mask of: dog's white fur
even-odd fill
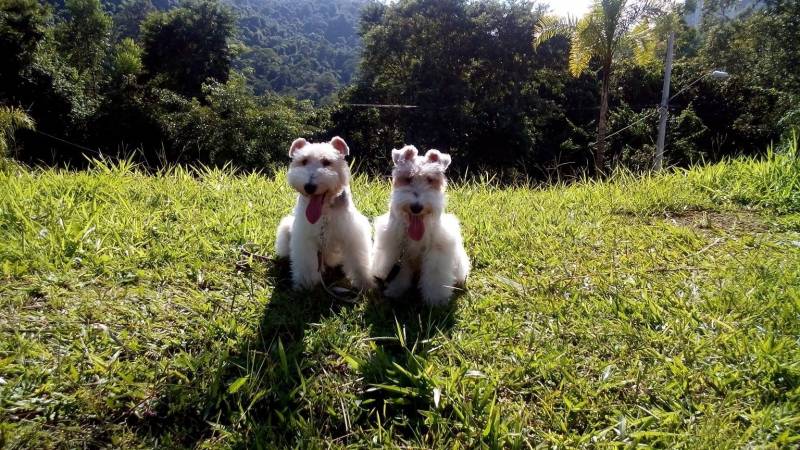
[[[299,193],[293,215],[285,216],[277,228],[276,255],[290,259],[293,284],[295,289],[308,289],[320,282],[322,269],[340,265],[353,286],[366,289],[373,287],[373,281],[370,273],[371,251],[370,223],[356,208],[349,190],[350,170],[344,158],[350,151],[344,140],[337,136],[327,143],[310,143],[302,138],[295,139],[288,152],[292,160],[287,176],[290,185]],[[307,184],[316,185],[315,195],[323,194],[321,216],[313,225],[307,217],[307,209],[313,198],[307,191]],[[318,252],[322,255],[325,267],[319,268]]]
[[[392,151],[394,166],[392,176],[393,184],[389,212],[375,219],[375,241],[373,249],[373,275],[379,279],[385,279],[395,264],[400,262],[400,268],[394,279],[390,280],[384,294],[389,297],[398,297],[410,287],[415,275],[419,273],[419,284],[423,299],[427,304],[440,305],[448,302],[456,286],[464,285],[470,268],[470,263],[463,246],[459,221],[453,214],[444,214],[446,180],[444,172],[451,162],[451,156],[432,149],[423,156],[419,156],[416,147],[406,146]],[[421,205],[419,213],[424,224],[424,232],[419,241],[411,238],[409,228],[411,217]]]

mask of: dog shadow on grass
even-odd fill
[[[170,448],[194,448],[201,444],[215,446],[223,441],[249,449],[255,443],[274,443],[282,447],[290,444],[296,439],[291,430],[293,421],[299,420],[297,410],[302,399],[305,379],[314,364],[306,358],[309,329],[319,325],[327,318],[353,308],[351,304],[331,300],[320,288],[305,293],[292,290],[288,260],[263,260],[244,269],[240,275],[273,288],[251,338],[244,340],[235,351],[221,355],[202,351],[193,355],[194,370],[184,371],[180,377],[168,377],[159,387],[153,407],[143,419],[132,417],[127,421],[146,439]]]
[[[460,289],[447,305],[434,307],[424,304],[417,289],[412,289],[399,299],[389,299],[378,296],[365,306],[364,321],[368,328],[371,341],[367,353],[349,360],[362,383],[362,389],[359,395],[362,411],[361,419],[366,427],[386,429],[389,436],[400,436],[413,440],[425,426],[425,411],[434,410],[437,403],[436,392],[441,392],[435,373],[431,370],[435,354],[445,346],[456,323],[459,304],[463,299],[464,291]]]
[[[401,299],[389,301],[376,293],[367,294],[357,305],[338,301],[320,289],[309,292],[292,291],[288,261],[276,260],[266,262],[266,273],[255,271],[247,276],[266,276],[266,283],[274,288],[253,337],[242,343],[234,354],[199,356],[196,364],[207,364],[211,367],[198,367],[194,375],[168,382],[159,397],[158,406],[149,421],[132,425],[150,438],[169,447],[192,447],[230,438],[225,436],[233,430],[240,435],[233,440],[248,448],[263,443],[267,446],[295,446],[306,438],[302,430],[314,429],[324,436],[343,436],[352,423],[340,426],[327,420],[325,431],[315,427],[316,415],[326,415],[326,411],[315,411],[314,396],[328,388],[324,385],[309,388],[310,380],[334,360],[343,359],[338,344],[327,341],[338,332],[346,333],[350,327],[367,330],[368,349],[345,363],[335,363],[348,381],[359,380],[356,396],[365,405],[352,419],[361,422],[381,421],[376,408],[406,417],[411,425],[423,420],[417,411],[427,408],[432,401],[430,381],[424,373],[424,365],[431,350],[443,336],[447,336],[455,322],[458,297],[446,307],[432,308],[424,305],[414,290]],[[374,389],[374,385],[397,386],[419,390],[418,395],[409,391],[408,399],[397,398],[397,394]],[[319,330],[309,334],[310,329],[326,326],[344,326],[344,330]],[[326,275],[326,279],[339,280],[343,274],[335,271]],[[328,319],[339,314],[344,317],[341,321]],[[346,335],[343,342],[353,341]]]
[[[400,298],[392,299],[384,297],[378,292],[371,298],[364,311],[364,321],[369,326],[370,334],[373,338],[387,342],[402,340],[409,344],[416,342],[422,343],[431,339],[440,334],[448,335],[455,323],[458,306],[463,291],[459,291],[447,305],[441,306],[429,306],[423,302],[417,289],[411,289]]]

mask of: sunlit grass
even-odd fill
[[[634,445],[693,448],[792,447],[800,440],[800,165],[791,152],[761,159],[740,159],[702,168],[641,177],[620,173],[607,182],[587,182],[549,188],[506,187],[471,181],[451,186],[449,209],[462,218],[467,249],[475,265],[466,290],[447,310],[429,310],[411,298],[391,305],[374,295],[355,306],[333,302],[322,291],[299,295],[288,290],[285,264],[243,258],[240,246],[251,243],[270,254],[278,219],[290,209],[294,198],[283,176],[236,175],[227,170],[174,168],[152,176],[127,163],[97,163],[87,172],[19,168],[6,162],[0,170],[0,448],[149,447],[336,447],[401,446],[441,448]],[[358,176],[354,182],[355,201],[368,217],[385,211],[389,183]]]

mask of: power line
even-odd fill
[[[105,157],[121,161],[120,159],[112,155],[108,154],[103,154],[100,150],[90,148],[47,133],[39,130],[27,130],[32,132],[52,139],[74,147],[94,154],[101,157]]]
[[[28,130],[33,132],[50,138],[66,144],[71,145],[77,148],[102,155],[98,150],[93,149],[77,144],[47,133],[37,130]]]
[[[682,89],[670,97],[669,99],[670,103],[673,100],[682,93],[684,92],[696,84],[708,75],[709,74],[704,74],[699,77],[691,82],[691,83],[687,85]]]
[[[604,140],[608,140],[609,138],[626,130],[634,126],[651,117],[656,113],[660,111],[660,108],[655,110],[651,111],[636,121],[632,123],[625,127],[615,131],[605,136]],[[593,142],[589,144],[594,146],[598,142]]]
[[[352,103],[341,103],[340,105],[346,106],[359,107],[384,108],[412,109],[420,108],[415,105],[393,104],[374,104]]]

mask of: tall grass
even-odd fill
[[[248,258],[242,245],[270,254],[278,220],[291,209],[294,197],[281,172],[273,180],[258,174],[237,175],[230,169],[172,167],[150,175],[129,162],[96,161],[89,171],[76,172],[5,165],[0,171],[0,446],[10,448],[142,447],[167,448],[384,447],[511,448],[639,445],[694,448],[789,447],[800,441],[800,340],[800,224],[797,145],[789,152],[640,177],[620,172],[605,182],[584,182],[547,188],[503,187],[488,181],[453,183],[448,208],[462,218],[467,249],[475,268],[466,289],[448,309],[426,309],[413,294],[393,304],[373,293],[357,305],[339,304],[320,291],[292,293],[285,262]],[[389,183],[357,176],[353,186],[356,203],[372,217],[386,210]]]

